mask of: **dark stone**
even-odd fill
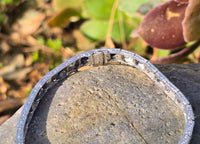
[[[180,89],[190,102],[193,108],[193,109],[195,116],[195,125],[192,138],[190,143],[193,144],[198,144],[200,141],[200,64],[189,64],[185,65],[156,65],[159,70],[176,86]]]

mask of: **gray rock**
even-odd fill
[[[180,89],[190,102],[193,108],[193,109],[195,116],[195,125],[192,138],[191,140],[191,144],[198,144],[200,141],[200,64],[190,64],[186,65],[157,65],[157,68],[176,86]]]
[[[7,74],[8,73],[12,72],[17,68],[24,66],[24,60],[25,62],[24,57],[22,54],[19,54],[13,57],[13,58],[9,60],[8,64],[4,66],[4,67],[0,69],[0,76],[3,76]]]
[[[15,139],[17,124],[19,118],[22,110],[23,109],[23,105],[15,114],[4,123],[0,126],[0,144],[15,144]]]
[[[98,73],[99,76],[103,75],[108,79],[115,81],[119,80],[118,86],[110,84],[106,85],[103,79],[98,79],[99,77],[92,76],[89,81],[85,81],[85,84],[91,84],[91,87],[82,85],[84,89],[78,89],[78,91],[72,90],[77,86],[83,82],[84,78],[80,81],[80,79],[68,81],[69,79],[63,82],[63,84],[56,86],[54,91],[55,93],[48,93],[49,99],[44,98],[39,106],[40,111],[37,109],[27,134],[32,136],[32,138],[26,140],[32,143],[37,137],[38,143],[47,143],[54,142],[54,136],[58,138],[59,137],[60,142],[66,141],[73,142],[73,139],[63,139],[62,134],[70,138],[70,135],[75,136],[81,141],[87,142],[87,139],[83,139],[82,136],[92,136],[94,141],[97,143],[101,140],[104,144],[108,140],[113,141],[119,136],[123,138],[135,133],[135,143],[144,143],[144,139],[146,140],[150,143],[153,141],[162,142],[154,137],[150,137],[154,127],[152,127],[151,132],[148,128],[148,125],[145,125],[145,120],[151,120],[151,115],[159,126],[159,124],[166,126],[169,125],[171,129],[167,132],[163,130],[156,134],[167,142],[167,137],[170,137],[170,141],[175,143],[179,137],[175,139],[173,138],[177,131],[174,131],[173,128],[180,129],[180,135],[183,128],[181,121],[173,120],[173,118],[177,118],[182,119],[180,113],[168,100],[163,97],[158,99],[153,96],[155,92],[159,97],[164,94],[157,90],[152,93],[150,92],[154,87],[141,72],[135,71],[134,78],[135,76],[134,83],[131,84],[131,80],[127,77],[131,73],[130,69],[119,70],[112,71],[115,69],[111,67],[110,71],[105,71],[105,73]],[[195,127],[191,143],[194,144],[198,143],[200,139],[200,117],[199,119],[200,107],[199,105],[200,101],[199,95],[200,91],[200,64],[192,64],[190,65],[157,65],[160,71],[169,78],[171,82],[175,84],[185,95],[189,100],[193,107],[195,115]],[[2,144],[8,143],[10,144],[14,143],[16,127],[17,121],[21,112],[19,111],[0,127],[0,136]],[[102,119],[106,118],[110,125],[103,126],[104,120],[103,123],[99,122],[93,116],[81,122],[84,122],[85,126],[78,123],[73,124],[70,120],[70,117],[77,121],[81,121],[81,117],[85,118],[86,114],[83,110],[87,109],[89,117],[94,112],[97,116],[97,112],[105,112],[105,115],[100,115]],[[105,107],[102,107],[98,110],[92,107],[87,107],[88,103],[91,106],[101,102],[97,96],[91,97],[96,93],[102,93],[107,94],[106,102],[102,103]],[[130,107],[134,104],[133,103],[127,104],[136,99],[130,99],[134,97],[137,99],[135,104],[140,103],[143,104],[138,106],[138,111]],[[153,111],[146,110],[147,104],[144,100],[149,100],[154,97],[151,107]],[[86,128],[90,127],[93,123],[95,127],[100,125],[102,129],[95,129],[92,131],[82,131]],[[143,96],[148,94],[147,98],[138,97],[128,92],[128,89],[138,93]],[[101,139],[99,137],[104,136],[104,137],[108,136],[104,131],[115,133],[116,137],[110,135],[109,139]],[[66,96],[67,93],[72,98],[72,94],[82,93],[79,95],[70,102]],[[145,93],[140,92],[136,87],[141,84],[146,90],[151,89]],[[109,91],[105,89],[101,90],[95,89],[95,85],[99,85],[109,87]],[[64,125],[64,121],[74,126],[75,130],[71,126],[70,131],[65,131],[68,125]],[[125,75],[126,82],[121,81],[120,76],[117,77],[122,71]],[[123,93],[124,97],[111,97],[119,93]],[[128,131],[128,133],[119,133],[123,131],[116,131],[116,128]],[[166,109],[166,107],[169,111],[163,116],[161,111]],[[84,102],[83,98],[88,98],[89,100],[83,106],[82,102]],[[144,122],[140,121],[134,118],[137,117],[143,117]],[[158,106],[158,116],[154,115],[156,111],[156,106]],[[139,130],[143,137],[143,140],[136,130]],[[136,115],[131,115],[130,113],[135,110]],[[131,141],[130,137],[126,140],[127,144]],[[98,83],[93,83],[92,79],[96,79]],[[76,132],[76,128],[78,128],[78,135],[74,135]],[[163,121],[159,121],[160,117],[164,117]],[[93,67],[90,72],[90,73],[94,72]],[[168,105],[162,105],[163,101]],[[71,109],[71,114],[67,113]],[[99,130],[103,130],[104,132],[98,133],[96,132],[102,132]],[[93,117],[94,122],[90,121]],[[70,84],[71,87],[65,87]],[[84,70],[81,74],[85,74]],[[75,74],[74,77],[79,76]],[[114,114],[112,110],[116,111]],[[171,113],[173,116],[169,117]],[[58,127],[64,128],[62,130]],[[68,121],[65,120],[69,117]],[[160,101],[160,105],[158,105]]]
[[[3,76],[4,79],[7,80],[21,80],[25,78],[29,72],[31,72],[33,68],[31,67],[24,67],[26,68],[16,69],[15,71],[8,73],[7,73],[4,75]]]

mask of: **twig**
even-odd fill
[[[150,60],[151,63],[156,64],[168,64],[173,63],[177,61],[182,59],[183,58],[187,56],[191,53],[196,49],[197,49],[200,44],[200,40],[199,40],[196,42],[191,46],[187,48],[185,48],[182,50],[169,56],[154,60]]]
[[[119,0],[115,0],[115,1],[112,8],[110,18],[107,32],[106,37],[105,47],[110,47],[111,44],[111,47],[114,47],[114,45],[111,38],[111,34],[113,26],[114,21],[114,17],[119,3]]]
[[[2,115],[2,113],[6,113],[7,111],[15,109],[13,110],[16,110],[17,109],[25,103],[26,99],[24,98],[20,98],[22,99],[10,99],[2,101],[0,101],[0,115]]]

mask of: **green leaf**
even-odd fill
[[[117,43],[121,43],[122,41],[122,36],[121,38],[122,34],[122,29],[121,31],[119,22],[115,22],[115,25],[114,23],[111,35],[114,41],[119,42]],[[131,32],[132,31],[134,27],[133,26],[128,24],[129,23],[123,22],[122,21],[122,25],[124,30],[123,30],[126,42],[128,40],[129,40]]]
[[[33,56],[32,54],[32,58],[33,62],[39,61],[39,51],[34,51]]]
[[[0,62],[0,68],[4,67],[3,66],[3,63]]]
[[[68,8],[74,8],[81,7],[83,4],[83,0],[54,0],[53,6],[54,6],[56,10],[62,10]]]
[[[16,6],[20,4],[20,0],[1,0],[0,3],[0,4],[7,5],[7,4],[11,4]]]
[[[169,56],[171,51],[169,50],[165,50],[157,49],[157,57],[160,58],[164,57]]]
[[[14,1],[12,0],[2,0],[1,3],[5,5],[8,4],[12,3]]]
[[[140,5],[149,1],[150,0],[120,0],[119,9],[123,11],[130,16],[134,16],[137,9]]]
[[[114,41],[120,43],[124,42],[123,41],[123,39],[127,41],[130,39],[130,35],[133,30],[134,29],[138,27],[139,27],[139,26],[141,22],[141,18],[137,17],[138,18],[132,18],[126,15],[125,13],[118,10],[118,16],[119,16],[117,20],[115,20],[112,31],[111,35]],[[121,37],[124,36],[124,38]]]
[[[48,47],[52,48],[56,53],[60,48],[62,45],[62,41],[59,39],[56,40],[48,39],[46,43]]]
[[[90,20],[86,22],[81,26],[81,29],[82,33],[88,37],[89,38],[95,40],[105,40],[108,26],[108,21],[94,20]]]
[[[71,17],[74,16],[80,17],[80,11],[72,8],[67,8],[55,14],[54,16],[49,19],[48,24],[50,27],[63,27],[69,23]]]
[[[136,38],[133,40],[135,41],[128,45],[130,46],[127,48],[127,50],[132,51],[135,53],[136,53],[143,56],[146,55],[147,45],[145,41],[140,37]]]
[[[119,20],[116,19],[114,22],[112,31],[111,36],[114,41],[120,43],[122,42],[122,35],[124,35],[126,41],[129,40],[130,36],[131,33],[134,28],[138,27],[141,21],[139,18],[131,18],[127,16],[122,12],[123,21],[122,22],[123,30],[120,29],[120,25]],[[106,39],[106,36],[108,28],[108,23],[110,23],[106,20],[90,20],[86,22],[81,26],[81,32],[89,38],[93,40],[102,40],[102,41]],[[121,33],[124,32],[124,34]]]
[[[37,41],[40,45],[44,45],[45,44],[45,40],[44,37],[41,36],[37,38]]]
[[[86,10],[90,16],[96,19],[109,19],[110,17],[111,12],[113,4],[115,0],[85,0],[84,5],[84,6]]]

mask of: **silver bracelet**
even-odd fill
[[[188,144],[191,138],[194,126],[194,116],[192,108],[189,102],[179,89],[170,82],[156,67],[147,60],[140,56],[131,52],[119,49],[97,49],[82,53],[71,58],[58,66],[44,76],[35,86],[32,90],[25,104],[19,119],[17,127],[16,138],[16,144],[25,144],[25,139],[26,133],[33,115],[40,101],[48,90],[52,88],[56,84],[62,80],[68,77],[73,73],[78,71],[78,69],[84,66],[94,66],[103,65],[111,63],[118,63],[128,65],[136,68],[145,73],[150,79],[154,81],[154,83],[162,89],[165,93],[180,109],[183,113],[185,118],[185,129],[183,134],[178,144]]]

